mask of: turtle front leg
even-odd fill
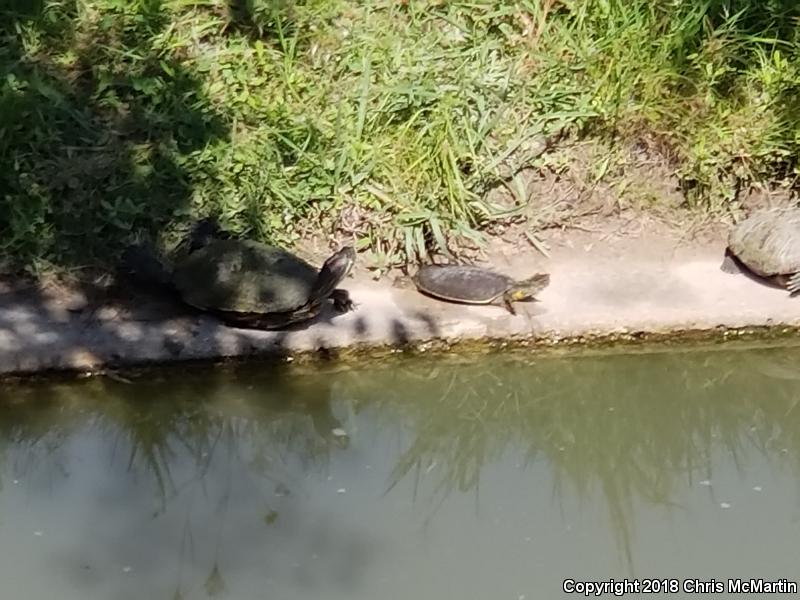
[[[357,305],[351,300],[348,290],[336,288],[330,296],[333,301],[335,310],[340,313],[345,313],[354,310]]]
[[[503,304],[508,311],[513,315],[516,316],[516,311],[513,305],[512,299],[511,295],[507,293],[503,297]]]

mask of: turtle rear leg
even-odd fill
[[[720,266],[720,270],[728,274],[742,274],[742,269],[737,260],[733,255],[730,250],[726,248],[725,256]]]
[[[790,276],[787,281],[786,287],[790,294],[790,296],[794,296],[800,293],[800,271]]]
[[[352,300],[347,290],[338,288],[331,293],[330,297],[333,301],[335,310],[340,313],[345,313],[353,310],[356,308],[356,304]]]

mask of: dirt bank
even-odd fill
[[[228,328],[209,316],[194,313],[179,304],[144,294],[122,297],[61,286],[7,290],[0,295],[0,373],[7,375],[48,370],[89,370],[146,363],[259,355],[286,356],[315,351],[328,355],[349,347],[391,347],[435,341],[450,342],[487,339],[523,339],[545,341],[576,337],[611,338],[625,334],[653,334],[733,328],[800,325],[800,299],[791,299],[786,292],[741,276],[728,276],[719,270],[724,242],[719,230],[711,227],[702,238],[687,240],[682,231],[638,220],[634,231],[622,221],[605,221],[603,227],[551,231],[543,238],[549,257],[511,237],[495,242],[487,260],[498,269],[522,277],[538,271],[551,272],[551,285],[540,295],[540,302],[519,305],[516,317],[494,306],[464,306],[434,301],[415,292],[392,287],[389,277],[376,282],[361,270],[346,285],[358,304],[357,311],[341,316],[326,314],[311,324],[288,331],[268,332]]]

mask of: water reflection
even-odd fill
[[[252,372],[242,384],[225,372],[188,372],[180,380],[147,373],[128,382],[98,378],[81,383],[5,387],[0,393],[0,458],[4,461],[3,479],[28,485],[27,494],[41,496],[44,489],[55,495],[71,484],[71,475],[86,468],[83,454],[74,445],[88,444],[99,451],[90,460],[104,470],[89,484],[96,487],[98,479],[114,479],[107,490],[91,489],[104,497],[95,509],[110,512],[109,504],[127,505],[135,513],[145,504],[150,519],[175,518],[166,512],[172,506],[187,513],[179,536],[178,580],[186,561],[193,562],[198,525],[190,515],[199,493],[209,508],[203,518],[204,543],[213,549],[213,561],[202,587],[212,597],[224,594],[226,586],[219,559],[223,530],[232,508],[236,510],[242,499],[237,497],[258,490],[261,525],[271,525],[280,517],[276,499],[303,492],[303,474],[324,471],[332,450],[342,450],[348,445],[340,422],[332,412],[329,382],[324,378],[295,378],[279,380]],[[179,584],[173,597],[187,597]],[[120,523],[130,522],[126,513]]]
[[[671,510],[683,510],[675,492],[699,483],[711,489],[715,453],[729,456],[734,464],[746,463],[754,453],[798,475],[800,416],[796,410],[800,397],[800,352],[796,347],[733,352],[669,353],[618,358],[593,357],[564,360],[544,359],[532,365],[529,357],[501,361],[494,359],[465,366],[416,365],[404,372],[391,371],[381,376],[385,391],[380,395],[381,411],[393,420],[398,409],[408,421],[411,442],[399,457],[391,473],[390,489],[406,478],[413,478],[415,494],[422,476],[437,483],[429,485],[431,494],[444,496],[454,491],[478,491],[481,470],[511,454],[521,457],[522,468],[538,460],[551,467],[555,495],[576,495],[585,502],[604,501],[620,552],[633,573],[632,538],[636,503],[644,502]],[[366,380],[363,393],[370,403],[369,384]]]
[[[695,544],[692,522],[744,535],[740,520],[717,524],[714,515],[729,508],[754,517],[745,500],[734,505],[719,493],[738,494],[753,473],[777,489],[794,489],[800,457],[800,349],[774,349],[532,359],[528,356],[487,356],[469,361],[401,361],[359,369],[318,372],[254,366],[220,370],[192,369],[173,375],[156,370],[129,378],[0,387],[0,539],[25,557],[30,570],[49,568],[48,577],[23,581],[20,570],[0,566],[0,575],[16,584],[18,597],[111,598],[263,597],[268,591],[281,597],[378,597],[392,587],[393,572],[418,569],[416,597],[434,597],[454,588],[452,580],[431,570],[442,561],[469,575],[470,563],[496,555],[498,574],[483,578],[488,589],[460,575],[460,597],[517,597],[533,573],[548,574],[557,592],[557,572],[567,572],[559,553],[580,564],[580,547],[570,536],[571,523],[599,546],[614,539],[619,557],[605,566],[605,576],[639,573],[657,554],[652,532],[667,522],[682,529],[682,546]],[[792,514],[794,499],[771,494],[769,502],[776,514]],[[406,557],[421,548],[435,548],[425,564]],[[526,565],[503,579],[500,573],[516,560]],[[492,545],[524,544],[512,556]]]

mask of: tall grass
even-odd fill
[[[519,213],[522,207],[489,202],[486,191],[534,162],[542,137],[561,130],[623,144],[644,141],[672,161],[690,204],[700,210],[727,208],[743,185],[756,181],[795,185],[799,144],[800,9],[790,0],[549,0],[499,1],[191,0],[5,0],[0,3],[0,242],[8,268],[72,267],[111,261],[125,241],[143,235],[169,246],[195,215],[215,214],[236,233],[287,244],[313,232],[356,243],[371,266],[382,268],[480,242],[487,225]]]

